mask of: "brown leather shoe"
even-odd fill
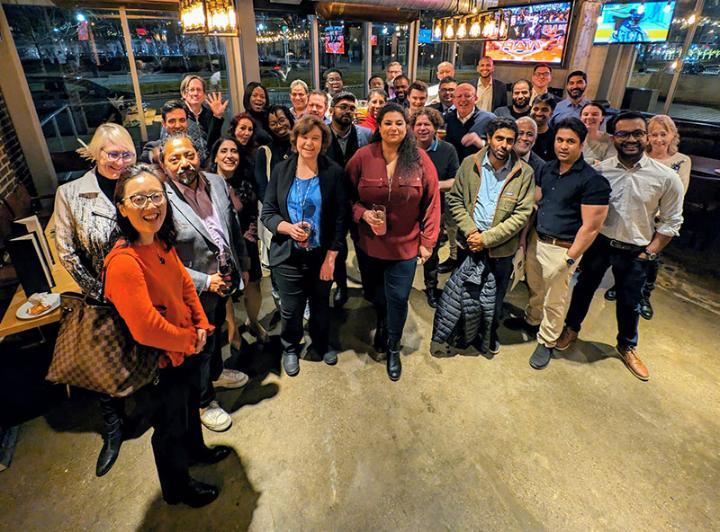
[[[618,347],[616,348],[626,366],[638,379],[645,381],[649,380],[649,372],[646,366],[640,358],[638,357],[636,348],[631,346],[625,347]]]
[[[576,340],[579,333],[566,326],[563,330],[561,335],[558,339],[554,348],[560,351],[564,351]]]

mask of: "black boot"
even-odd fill
[[[182,503],[194,508],[198,508],[211,503],[219,496],[219,490],[217,487],[203,483],[193,479],[189,479],[186,485],[182,486],[176,493],[164,495],[165,501],[169,504],[174,505]]]
[[[378,352],[384,352],[387,348],[387,326],[385,318],[378,318],[377,322],[376,329],[373,341],[373,345],[374,349]]]
[[[108,473],[114,464],[118,457],[123,438],[122,424],[118,422],[116,425],[103,436],[104,443],[97,460],[96,469],[96,475],[100,477]]]
[[[387,365],[387,372],[389,377],[392,381],[396,381],[400,379],[402,368],[400,354],[400,341],[390,342],[386,353],[387,357],[386,361]]]

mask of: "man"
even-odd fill
[[[546,162],[538,156],[533,150],[534,143],[537,137],[537,125],[533,119],[529,117],[522,117],[516,120],[516,124],[518,128],[518,136],[513,148],[517,156],[528,164],[533,170],[536,177]]]
[[[188,119],[198,125],[204,136],[206,145],[208,149],[212,147],[217,139],[221,137],[225,111],[228,106],[229,100],[223,101],[220,93],[206,94],[206,82],[201,76],[191,74],[184,77],[180,86],[181,97],[188,108]]]
[[[538,95],[549,94],[549,87],[552,80],[552,69],[549,65],[540,63],[533,68],[532,81],[532,85],[531,102],[534,102]]]
[[[507,106],[507,88],[505,83],[494,79],[494,63],[492,58],[484,56],[480,58],[477,67],[477,71],[480,76],[476,83],[477,97],[477,107],[481,110],[488,112],[492,112],[499,107]]]
[[[512,86],[512,105],[499,107],[495,109],[495,113],[498,117],[502,116],[515,120],[524,116],[529,116],[530,112],[530,95],[531,85],[528,80],[522,79],[515,82]]]
[[[468,156],[473,154],[483,147],[484,143],[482,139],[486,133],[485,129],[487,125],[496,115],[475,108],[476,95],[475,88],[472,84],[465,82],[458,85],[454,92],[453,99],[455,110],[450,112],[445,116],[447,133],[445,140],[454,146],[461,162]]]
[[[513,120],[498,116],[487,125],[487,147],[462,162],[452,187],[447,196],[449,209],[458,228],[458,239],[463,248],[459,253],[460,263],[468,253],[481,253],[486,260],[487,266],[495,278],[496,292],[489,350],[493,354],[497,354],[500,349],[497,331],[502,315],[502,306],[513,268],[513,258],[519,246],[521,230],[528,224],[533,208],[534,194],[533,171],[527,164],[519,160],[513,149],[518,133],[518,128]]]
[[[579,118],[582,107],[591,100],[583,97],[587,87],[587,76],[585,72],[577,70],[570,73],[566,80],[565,88],[567,92],[567,98],[557,103],[550,123],[551,127],[564,118],[569,117],[574,117]]]
[[[428,99],[428,89],[426,84],[421,81],[415,81],[409,86],[408,103],[409,103],[408,112],[411,114],[416,111],[425,107]]]
[[[224,179],[217,175],[200,171],[200,160],[191,140],[185,135],[180,134],[167,139],[161,153],[161,165],[168,179],[165,186],[168,200],[172,205],[177,233],[176,251],[192,279],[208,319],[215,327],[215,333],[209,338],[203,351],[197,355],[199,366],[197,388],[201,422],[210,430],[223,431],[230,427],[232,420],[216,401],[214,387],[237,388],[244,386],[248,379],[247,375],[238,371],[223,368],[221,330],[226,317],[226,303],[232,283],[219,272],[221,260],[227,261],[232,271],[237,272],[245,285],[248,281],[250,265],[240,227]]]
[[[533,150],[539,157],[545,161],[549,161],[555,159],[554,143],[555,130],[550,127],[549,123],[556,105],[556,100],[550,93],[546,93],[537,97],[533,102],[530,115],[535,121],[537,125],[538,132],[535,145]]]
[[[340,70],[332,68],[334,69],[328,69],[325,73],[325,87],[330,98],[331,99],[337,94],[344,90],[344,82],[342,74]]]
[[[297,79],[290,83],[289,92],[289,96],[291,104],[289,108],[292,115],[295,120],[299,119],[304,113],[308,103],[309,91],[308,85],[302,80]]]
[[[537,213],[534,228],[531,232],[526,258],[526,275],[530,296],[524,318],[514,318],[505,322],[509,328],[536,332],[538,344],[530,359],[531,368],[542,369],[547,366],[552,356],[554,348],[562,332],[565,315],[569,301],[569,283],[580,259],[596,237],[607,215],[610,187],[606,179],[582,159],[582,146],[587,134],[585,126],[577,118],[568,118],[558,123],[555,144],[557,160],[546,163],[536,177],[535,198],[537,206]]]
[[[439,189],[443,199],[441,203],[443,228],[449,233],[456,231],[452,218],[444,207],[445,193],[452,187],[459,164],[457,153],[452,145],[436,137],[437,130],[444,124],[442,116],[437,110],[430,107],[417,109],[410,117],[410,124],[416,139],[418,148],[425,150],[437,170],[439,182]],[[433,308],[437,307],[439,296],[437,288],[438,282],[438,270],[439,262],[438,251],[441,245],[439,238],[430,259],[423,264],[427,303]]]
[[[453,98],[455,90],[457,86],[457,81],[452,77],[447,77],[440,80],[437,102],[430,105],[430,106],[438,111],[443,115],[444,115],[454,109]]]
[[[317,117],[326,121],[326,114],[328,111],[328,97],[326,92],[316,89],[311,91],[308,97],[308,103],[306,109],[306,113]]]
[[[388,96],[391,98],[395,97],[393,82],[395,78],[403,74],[402,66],[399,62],[393,61],[387,65],[386,70],[385,83],[388,88],[389,92]]]
[[[437,65],[436,73],[436,77],[439,82],[446,78],[455,78],[455,68],[453,64],[447,61],[444,61]],[[428,87],[428,101],[431,103],[438,103],[439,89],[439,84],[436,84]]]
[[[406,108],[409,108],[408,94],[410,83],[409,78],[401,73],[393,81],[393,85],[392,85],[395,96],[388,101],[396,103]]]
[[[180,100],[170,100],[164,104],[161,110],[162,124],[160,139],[153,141],[148,141],[144,146],[138,161],[153,164],[159,164],[159,156],[160,148],[168,137],[176,134],[185,133],[190,137],[201,159],[201,165],[204,163],[208,155],[208,149],[205,138],[200,128],[196,122],[188,120],[189,111],[184,102]]]
[[[655,260],[657,256],[678,233],[683,220],[682,214],[684,187],[676,172],[645,155],[648,142],[646,120],[641,114],[629,111],[618,114],[608,125],[608,131],[612,136],[617,155],[600,163],[598,170],[608,179],[613,192],[610,202],[610,210],[598,237],[585,254],[566,320],[566,326],[555,348],[564,350],[576,339],[595,292],[608,268],[612,268],[616,288],[617,350],[627,367],[635,377],[644,381],[649,380],[649,371],[637,354],[640,303],[649,261]]]
[[[344,168],[348,162],[359,148],[369,143],[372,133],[369,129],[353,124],[357,107],[356,97],[351,92],[341,92],[334,96],[330,110],[331,116],[330,128],[331,132],[331,139],[330,144],[325,153],[339,165]],[[346,262],[347,258],[347,248],[340,251],[335,262],[334,279],[337,286],[333,299],[334,308],[342,308],[348,299]]]

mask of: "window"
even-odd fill
[[[403,73],[407,74],[408,61],[409,57],[409,26],[390,23],[374,23],[372,27],[372,35],[371,39],[372,51],[372,70],[373,74],[385,76],[385,70],[388,64],[395,61],[399,62],[402,66]]]
[[[331,68],[336,68],[341,71],[343,76],[344,88],[354,94],[359,98],[365,98],[367,91],[367,87],[365,78],[363,57],[364,43],[362,23],[349,23],[342,21],[329,21],[319,20],[319,39],[321,88],[325,90],[324,81],[324,72]]]
[[[456,61],[456,79],[463,81],[468,81],[478,79],[477,66],[479,60],[483,53],[483,42],[468,42],[466,43],[458,43],[458,49]]]
[[[454,62],[450,55],[452,47],[451,43],[444,43],[432,40],[432,19],[424,15],[420,20],[420,24],[418,50],[417,79],[425,82],[431,85],[438,83],[436,78],[437,66],[440,62],[447,61]]]

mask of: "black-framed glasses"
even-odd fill
[[[155,192],[151,194],[134,194],[124,199],[129,201],[133,207],[140,209],[144,208],[149,200],[153,205],[157,207],[162,205],[165,201],[165,196],[163,192]]]
[[[617,131],[612,135],[620,139],[625,139],[631,137],[631,136],[636,139],[641,139],[647,136],[647,132],[643,130],[636,130],[632,131]]]

